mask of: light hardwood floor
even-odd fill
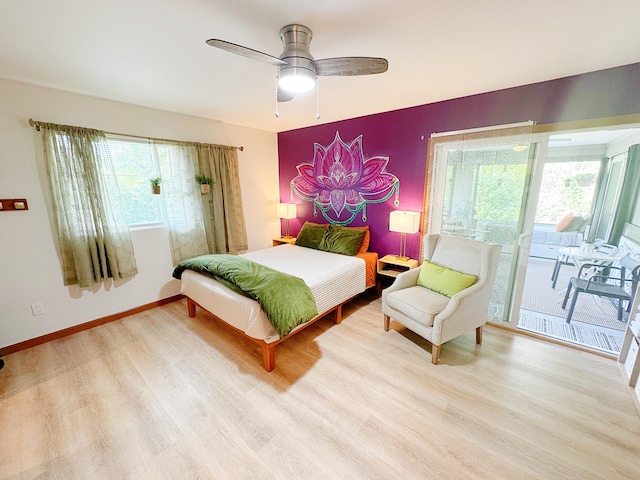
[[[383,332],[379,298],[367,293],[345,306],[343,324],[337,325],[328,317],[276,348],[276,371],[263,371],[260,348],[216,322],[201,310],[190,320],[183,300],[4,357],[8,365],[0,373],[0,479],[306,479],[640,479],[640,421],[616,361],[488,326],[481,347],[474,344],[474,331],[442,346],[441,365],[431,365],[429,344],[392,322],[392,331]]]

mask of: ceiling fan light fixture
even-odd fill
[[[312,32],[308,27],[297,24],[290,24],[280,29],[280,35],[283,45],[282,53],[278,57],[247,47],[219,39],[212,38],[206,41],[208,45],[219,49],[278,67],[278,74],[276,78],[276,104],[293,100],[297,93],[304,93],[316,88],[316,102],[318,105],[318,88],[317,77],[326,76],[353,76],[377,74],[386,72],[388,68],[388,62],[385,58],[371,57],[334,57],[315,60],[310,51],[310,44],[313,36]],[[276,107],[276,117],[278,112]]]
[[[316,82],[315,75],[312,71],[305,68],[281,68],[279,75],[278,85],[283,90],[296,93],[303,93],[312,90],[315,86]]]

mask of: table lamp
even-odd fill
[[[277,214],[280,219],[284,219],[285,233],[284,238],[291,238],[290,231],[289,220],[296,217],[296,204],[280,203],[277,208]]]
[[[396,257],[401,260],[405,261],[410,259],[406,254],[406,233],[412,234],[419,231],[419,225],[420,213],[416,212],[402,211],[393,211],[390,213],[389,224],[389,230],[393,232],[401,232],[400,247],[400,253]]]

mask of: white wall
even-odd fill
[[[29,210],[21,212],[0,212],[0,347],[4,347],[178,294],[179,282],[171,277],[172,267],[166,228],[158,228],[133,231],[132,236],[139,274],[129,281],[104,285],[90,290],[63,286],[57,255],[42,188],[42,135],[29,126],[28,119],[87,127],[127,134],[239,146],[244,146],[244,152],[238,152],[243,202],[250,250],[270,246],[272,238],[280,234],[280,225],[275,213],[275,206],[279,199],[278,185],[277,138],[275,133],[241,127],[220,122],[134,106],[0,79],[0,198],[27,198]],[[32,316],[30,304],[43,302],[45,314]]]

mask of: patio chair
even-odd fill
[[[570,323],[579,293],[585,293],[618,300],[617,311],[618,320],[623,321],[623,302],[627,302],[629,307],[640,276],[640,262],[627,255],[620,260],[620,267],[609,266],[603,269],[601,265],[586,263],[581,266],[577,276],[570,279],[561,308],[566,309],[566,304],[573,289],[573,294],[566,321]],[[587,278],[582,278],[584,273],[594,267],[608,272],[607,276],[601,273],[593,275]],[[627,279],[627,271],[631,273]]]

